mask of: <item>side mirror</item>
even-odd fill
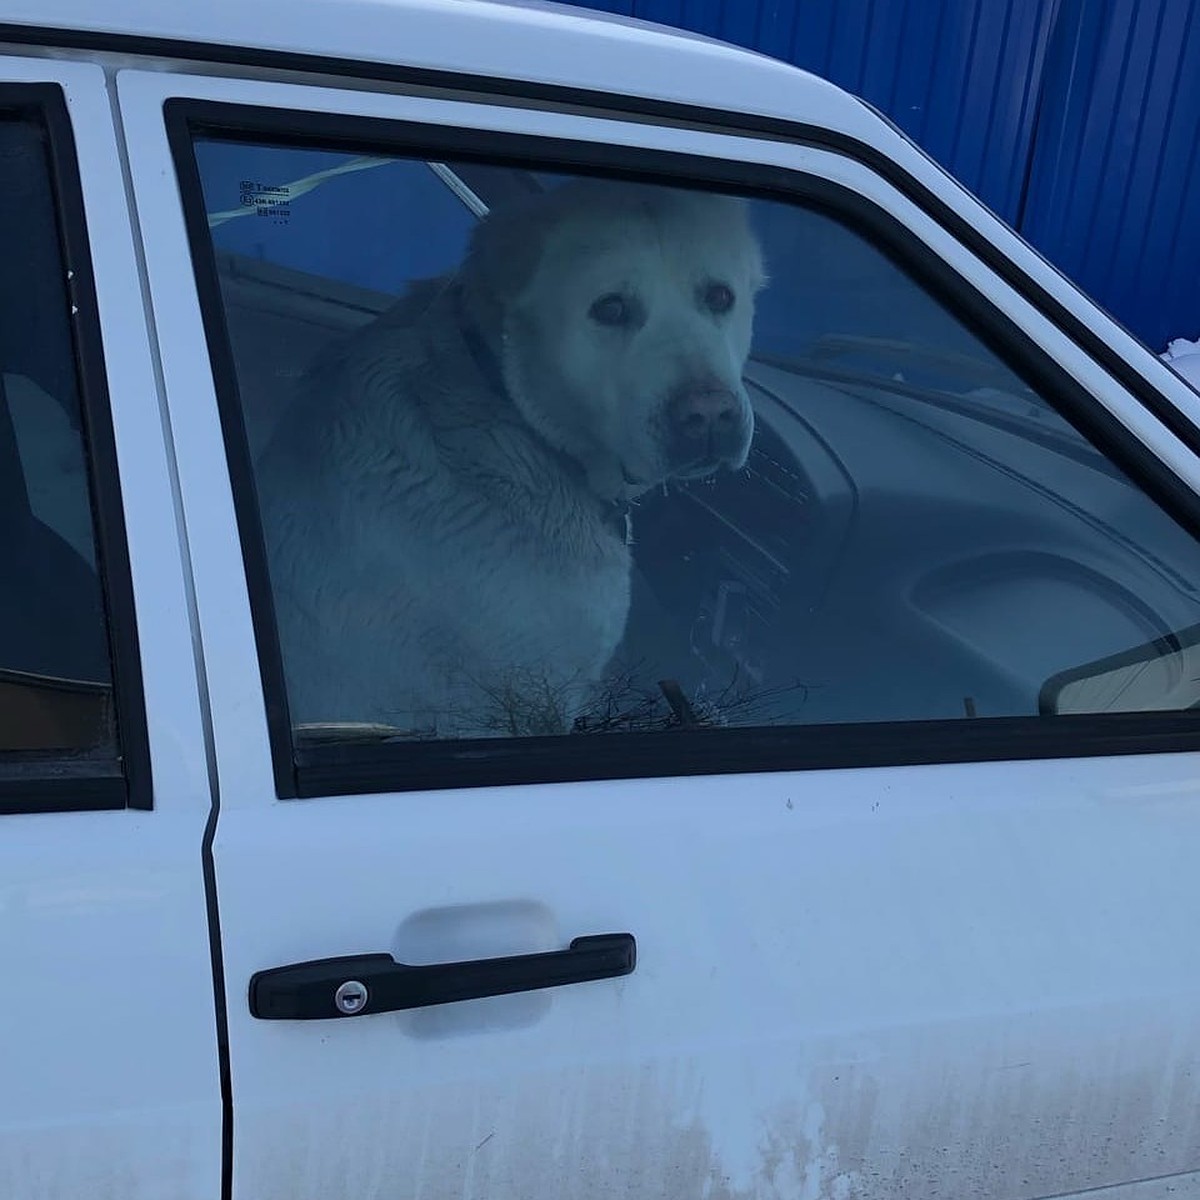
[[[1044,715],[1083,714],[1109,712],[1180,711],[1200,707],[1200,624],[1123,652],[1059,673],[1046,681],[1039,694],[1039,712]]]

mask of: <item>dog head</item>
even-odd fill
[[[506,387],[528,423],[548,442],[583,466],[592,488],[604,498],[629,497],[670,478],[693,478],[744,465],[753,432],[753,413],[740,376],[751,344],[755,295],[764,282],[761,256],[741,202],[728,197],[634,184],[575,180],[514,211],[492,215],[480,225],[464,268],[463,289],[474,318],[496,356]]]

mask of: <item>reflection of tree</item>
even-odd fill
[[[605,679],[573,722],[572,733],[649,732],[685,728],[714,728],[779,723],[784,708],[790,721],[808,698],[808,686],[800,682],[774,687],[748,687],[736,670],[722,688],[689,695],[676,679],[660,679],[651,683],[652,677],[634,667],[617,671]]]
[[[656,678],[639,663],[614,670],[598,684],[587,685],[545,672],[523,671],[507,673],[502,679],[473,679],[472,698],[460,711],[444,714],[447,720],[438,722],[438,736],[542,736],[567,732],[578,734],[666,731],[681,728],[714,728],[776,723],[795,720],[808,695],[808,686],[799,682],[770,688],[752,685],[735,672],[722,688],[690,695],[677,680]]]
[[[799,682],[772,687],[754,685],[734,671],[724,687],[690,693],[675,679],[658,679],[643,663],[613,670],[601,683],[589,685],[545,671],[513,670],[484,679],[462,670],[456,673],[458,700],[435,711],[425,710],[420,718],[395,712],[392,724],[325,722],[297,726],[297,733],[308,742],[394,741],[612,733],[777,725],[798,722],[811,689]]]
[[[500,679],[476,680],[476,686],[484,702],[481,708],[466,715],[469,724],[482,725],[482,736],[536,736],[563,733],[569,726],[571,713],[577,707],[581,688],[578,683],[544,672],[520,670],[509,672]]]

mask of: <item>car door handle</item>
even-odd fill
[[[254,1018],[280,1020],[316,1020],[403,1010],[630,975],[636,967],[636,940],[629,932],[576,937],[567,950],[428,965],[403,965],[387,954],[354,955],[316,960],[260,971],[251,976],[248,1005]]]

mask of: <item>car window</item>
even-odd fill
[[[97,567],[67,286],[43,128],[32,120],[0,117],[0,240],[5,268],[0,284],[0,540],[6,563],[0,575],[0,765],[48,757],[116,757],[111,677],[104,602]]]
[[[1200,557],[1193,537],[1051,391],[924,275],[915,255],[827,203],[741,197],[681,186],[567,175],[542,165],[485,165],[201,135],[195,147],[271,592],[269,609],[298,745],[367,737],[395,742],[876,722],[1052,716],[1056,713],[1193,708],[1200,700],[1189,630],[1200,621]],[[1139,686],[1114,685],[1114,656],[1136,673]]]

